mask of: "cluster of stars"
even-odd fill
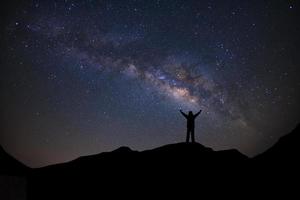
[[[202,113],[196,124],[196,140],[217,150],[231,148],[235,148],[250,156],[260,153],[269,147],[283,134],[289,131],[299,120],[299,100],[298,59],[295,52],[299,52],[299,47],[296,43],[300,30],[296,19],[298,7],[295,2],[253,1],[182,1],[178,0],[134,1],[34,1],[20,6],[11,6],[12,10],[8,9],[4,29],[1,58],[3,69],[1,75],[3,86],[2,106],[5,129],[0,137],[2,144],[12,151],[18,158],[32,166],[39,166],[68,160],[77,156],[111,150],[126,145],[139,150],[152,148],[164,144],[181,141],[184,136],[185,123],[178,112],[179,109],[197,111],[202,108]],[[43,152],[49,156],[40,157],[37,152]]]

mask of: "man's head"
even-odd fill
[[[193,115],[193,112],[191,111],[189,111],[189,115]]]

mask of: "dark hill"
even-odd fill
[[[154,169],[157,165],[161,168],[168,167],[176,168],[178,166],[189,166],[191,165],[201,167],[201,168],[208,167],[226,162],[243,163],[247,161],[248,157],[235,150],[215,151],[198,143],[179,143],[175,144],[170,144],[150,150],[142,151],[143,152],[134,151],[127,147],[121,147],[111,152],[106,152],[94,155],[84,156],[76,159],[67,163],[59,164],[34,170],[39,173],[66,173],[65,170],[69,173],[100,173],[105,169],[117,169],[117,171],[121,171],[125,169],[132,171],[138,170],[142,168],[149,168]]]
[[[0,145],[0,199],[2,200],[25,199],[26,197],[26,176],[30,169],[5,152],[5,151]]]
[[[215,151],[202,145],[197,143],[193,144],[179,143],[164,146],[150,150],[140,152],[134,151],[127,147],[122,147],[114,151],[102,153],[95,155],[81,157],[70,162],[61,164],[54,165],[34,170],[31,175],[29,181],[29,199],[45,199],[44,194],[47,194],[47,199],[62,199],[66,198],[71,199],[80,196],[89,199],[86,195],[101,198],[102,195],[113,188],[119,191],[126,188],[126,192],[134,190],[151,189],[148,184],[155,182],[153,187],[160,185],[168,184],[172,182],[179,184],[183,177],[202,180],[198,184],[204,183],[211,178],[213,179],[227,174],[238,173],[239,169],[246,165],[248,161],[247,157],[235,150]],[[113,195],[118,194],[118,192],[110,194]]]
[[[299,143],[300,131],[300,125],[298,125],[292,132],[280,138],[276,144],[269,149],[263,153],[253,158],[251,161],[252,162],[248,167],[252,166],[252,171],[255,171],[256,174],[260,174],[265,180],[273,180],[271,179],[277,180],[273,182],[280,180],[284,180],[286,187],[298,181],[300,177],[299,171],[300,167],[299,161],[300,162],[299,150],[298,150],[300,142]]]
[[[269,149],[263,153],[259,155],[254,158],[257,162],[268,162],[275,163],[273,162],[280,164],[280,163],[293,164],[297,164],[299,160],[299,149],[300,129],[300,125],[298,125],[292,132],[280,138],[276,144],[274,145]]]
[[[252,191],[258,188],[266,187],[264,185],[276,185],[283,182],[287,185],[290,185],[297,180],[298,174],[299,158],[297,149],[299,142],[299,125],[295,130],[284,136],[270,149],[254,158],[250,159],[236,150],[215,151],[198,143],[190,144],[184,143],[170,144],[150,150],[142,151],[134,151],[127,147],[121,147],[111,152],[106,152],[94,155],[84,156],[66,163],[58,164],[36,169],[29,170],[28,177],[28,199],[73,199],[77,198],[88,199],[100,199],[103,195],[108,193],[113,197],[123,192],[127,193],[138,190],[145,191],[149,193],[153,192],[154,188],[175,187],[190,187],[194,181],[196,186],[204,190],[208,188],[237,188],[240,186],[249,185],[253,181],[257,183],[251,186]],[[10,173],[18,171],[23,171],[25,166],[16,160],[1,149],[0,154],[1,168],[1,172],[5,172]],[[117,192],[110,193],[112,188]],[[92,195],[97,198],[91,198]]]
[[[27,173],[29,169],[29,168],[11,156],[7,153],[6,153],[4,149],[0,146],[0,175],[23,175]]]

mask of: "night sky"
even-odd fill
[[[80,1],[47,1],[10,1],[1,5],[4,15],[1,24],[1,125],[0,144],[11,154],[33,168],[55,163],[68,161],[79,156],[114,150],[122,145],[137,150],[143,150],[158,147],[165,144],[185,141],[186,122],[179,110],[196,112],[203,110],[196,120],[196,141],[215,150],[235,148],[249,156],[254,156],[264,151],[276,142],[278,138],[293,129],[300,120],[299,97],[300,82],[299,77],[300,41],[299,2],[286,0],[278,1],[243,1],[239,0],[215,1],[158,0],[104,1],[84,0]]]

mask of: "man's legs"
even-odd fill
[[[190,133],[190,129],[188,127],[186,137],[186,143],[189,143]]]
[[[191,135],[192,143],[194,143],[195,142],[194,129],[193,127],[191,130]]]

